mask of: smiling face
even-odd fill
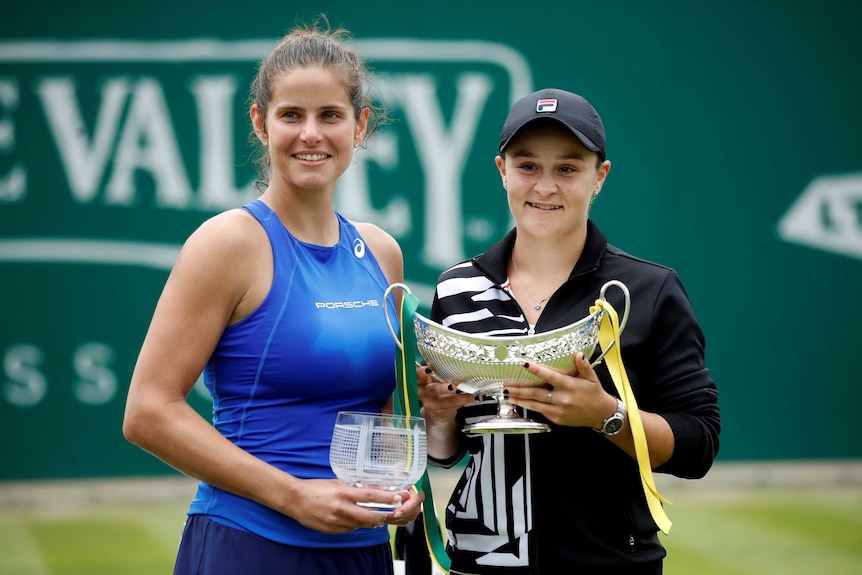
[[[586,239],[586,224],[592,199],[601,188],[610,168],[610,161],[599,163],[597,154],[588,150],[570,131],[555,122],[539,122],[526,127],[511,140],[502,156],[497,156],[496,161],[508,199],[510,209],[516,221],[519,234],[563,241],[573,237],[579,240]]]
[[[368,123],[368,109],[363,109],[358,118],[343,81],[332,70],[317,67],[295,69],[279,76],[273,83],[272,96],[264,118],[256,104],[252,106],[251,115],[256,135],[267,148],[270,157],[271,185],[291,191],[322,190],[332,193],[337,179],[350,165],[354,149],[363,139]]]

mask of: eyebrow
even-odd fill
[[[331,110],[342,111],[349,109],[349,106],[338,103],[326,104],[309,108],[298,105],[287,103],[276,103],[273,107],[277,110],[299,110],[303,111],[308,110],[333,111]]]
[[[584,156],[577,152],[573,152],[564,154],[555,157],[556,160],[578,160],[585,161]],[[531,152],[524,150],[516,150],[511,154],[513,158],[518,157],[522,157],[530,159],[536,158],[538,156]]]

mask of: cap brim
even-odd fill
[[[552,116],[532,118],[522,124],[509,135],[500,145],[498,149],[501,154],[506,149],[514,137],[516,136],[527,127],[538,122],[553,122],[566,128],[571,133],[589,150],[599,155],[604,160],[600,147],[596,144],[581,131],[568,125],[565,121],[557,117]]]

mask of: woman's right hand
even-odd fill
[[[428,455],[441,461],[450,459],[460,450],[460,431],[456,417],[459,408],[476,400],[472,394],[461,393],[456,391],[456,382],[441,382],[434,377],[431,369],[423,366],[417,369],[418,396],[422,405],[421,415],[425,418],[428,444]]]
[[[387,504],[395,503],[402,500],[402,495],[377,489],[351,487],[337,479],[310,479],[298,481],[297,491],[290,493],[288,507],[284,512],[308,528],[327,534],[349,532],[359,528],[378,528],[385,524],[386,514],[357,504],[371,502]],[[412,502],[412,507],[418,506],[421,502]],[[413,492],[414,497],[420,497]]]
[[[423,415],[426,419],[426,423],[430,425],[437,424],[443,424],[454,421],[459,408],[474,400],[473,395],[461,393],[457,391],[455,382],[440,381],[434,377],[433,372],[429,367],[422,366],[417,368],[418,398],[423,407]]]

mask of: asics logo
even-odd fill
[[[356,238],[353,243],[354,244],[353,248],[355,256],[359,259],[361,259],[364,257],[366,248],[365,249],[365,244],[360,238]]]

